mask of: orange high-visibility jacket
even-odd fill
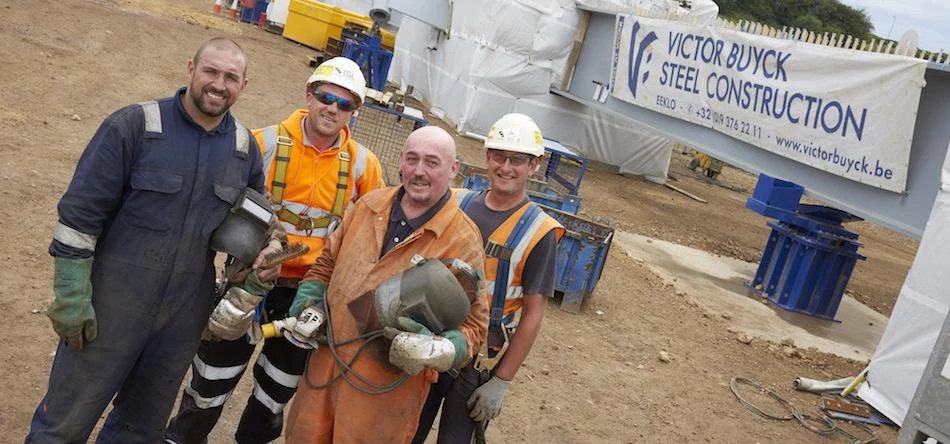
[[[359,377],[376,385],[390,384],[406,374],[388,363],[389,340],[381,339],[348,341],[375,328],[376,319],[373,292],[383,281],[411,267],[411,258],[417,254],[425,258],[459,258],[478,270],[483,270],[484,253],[480,234],[476,226],[460,209],[456,201],[451,199],[427,222],[380,258],[380,253],[389,221],[390,212],[399,188],[393,187],[370,193],[348,210],[339,229],[331,235],[326,249],[304,279],[330,283],[325,296],[330,316],[328,332],[334,343],[349,342],[335,347],[335,356],[325,344],[310,355],[306,373],[301,381],[289,413],[285,440],[289,443],[354,443],[358,442],[409,443],[414,435],[431,383],[437,379],[437,372],[431,368],[409,377],[394,390],[377,394],[367,394],[357,388],[370,389]],[[488,308],[484,297],[476,296],[468,315],[458,329],[465,337],[469,357],[480,348],[487,333]],[[344,370],[337,358],[348,365],[351,370],[340,375]]]
[[[320,152],[303,144],[302,122],[308,112],[305,108],[294,111],[283,123],[292,141],[286,175],[282,203],[274,206],[276,212],[283,206],[297,215],[315,218],[330,215],[336,197],[340,171],[340,153],[342,149],[350,154],[349,172],[346,187],[344,208],[368,192],[384,186],[379,159],[368,149],[350,138],[349,127],[342,128],[336,145]],[[289,243],[302,242],[308,245],[310,251],[304,256],[293,259],[283,264],[281,276],[287,278],[301,278],[320,255],[324,247],[327,231],[326,227],[309,230],[298,229],[291,223],[281,220],[281,224],[287,232]],[[267,191],[272,192],[275,172],[279,124],[252,131],[262,152]]]
[[[566,233],[564,227],[556,220],[541,210],[533,220],[527,221],[528,227],[520,242],[513,247],[509,265],[508,282],[502,284],[507,288],[503,314],[503,318],[514,314],[513,319],[507,323],[508,327],[516,327],[519,317],[517,313],[524,305],[524,290],[522,284],[522,274],[528,258],[534,248],[549,231],[555,230],[556,242]],[[531,203],[530,202],[511,215],[491,233],[486,241],[492,241],[499,245],[505,245],[508,238]],[[489,308],[492,304],[492,299],[495,289],[498,264],[498,257],[486,256],[485,262],[486,274],[486,291]],[[467,194],[475,192],[467,189],[453,189],[454,196],[457,202],[461,202]]]

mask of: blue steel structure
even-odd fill
[[[381,36],[362,33],[355,39],[346,39],[342,55],[356,62],[361,68],[366,76],[367,83],[369,87],[378,91],[384,91],[393,55],[393,53],[381,47]]]
[[[844,228],[841,223],[863,220],[858,217],[830,207],[800,204],[799,200],[804,190],[801,186],[761,174],[755,189],[745,206],[760,214],[777,219],[766,224],[772,229],[755,276],[750,285],[754,290],[767,296],[770,301],[783,308],[821,318],[833,320],[857,260],[866,259],[856,251],[861,247],[857,234]]]

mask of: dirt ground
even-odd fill
[[[304,59],[314,51],[267,32],[210,15],[211,0],[11,0],[0,5],[0,80],[6,87],[0,97],[0,127],[7,136],[0,141],[0,234],[5,240],[0,255],[8,265],[0,271],[0,309],[13,320],[0,340],[1,442],[19,442],[26,433],[33,410],[44,393],[56,338],[43,312],[51,299],[52,262],[46,251],[57,216],[56,202],[70,180],[78,156],[104,116],[129,103],[167,96],[183,83],[186,63],[202,40],[220,34],[237,39],[248,52],[250,85],[233,111],[247,127],[258,127],[281,120],[304,101],[304,81],[310,73]],[[763,420],[743,408],[728,389],[732,377],[751,378],[779,392],[807,412],[817,414],[818,396],[792,391],[790,382],[798,376],[829,380],[856,374],[865,364],[804,349],[792,354],[783,346],[758,340],[745,345],[727,330],[726,319],[703,312],[691,296],[668,285],[618,248],[612,249],[597,289],[582,314],[570,314],[550,305],[540,339],[512,387],[501,417],[488,430],[492,442],[655,442],[786,443],[847,442],[841,435],[821,437],[794,423]],[[684,168],[689,157],[674,151],[670,173],[675,185],[708,201],[704,204],[640,178],[616,175],[614,167],[593,163],[581,187],[582,216],[612,219],[617,228],[752,262],[757,261],[769,232],[765,218],[743,208],[756,177],[728,167],[715,184]],[[848,293],[880,312],[889,315],[917,248],[917,242],[864,221],[850,226],[860,233],[867,261],[858,263]],[[245,380],[212,436],[212,442],[228,442],[250,388]],[[476,142],[459,137],[463,157],[480,159]],[[892,428],[875,428],[883,442],[893,442],[896,435]],[[778,413],[780,408],[759,395],[751,399]],[[668,363],[658,359],[662,351],[671,357]]]

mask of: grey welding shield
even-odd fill
[[[441,260],[425,260],[418,256],[413,260],[414,266],[384,281],[375,291],[375,301],[378,318],[383,326],[399,328],[397,320],[398,316],[406,316],[420,323],[436,334],[458,327],[468,315],[472,303],[478,295],[478,289],[481,273],[459,259]]]
[[[270,207],[270,203],[262,194],[251,188],[247,188],[237,199],[223,222],[216,228],[211,237],[210,245],[213,250],[231,255],[245,266],[250,266],[269,239],[273,226],[274,215]]]

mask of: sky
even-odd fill
[[[905,31],[912,29],[918,33],[920,48],[932,51],[944,50],[950,52],[950,1],[946,0],[838,0],[857,9],[863,9],[870,18],[874,27],[873,32],[882,37],[889,37],[894,40],[899,40]]]

